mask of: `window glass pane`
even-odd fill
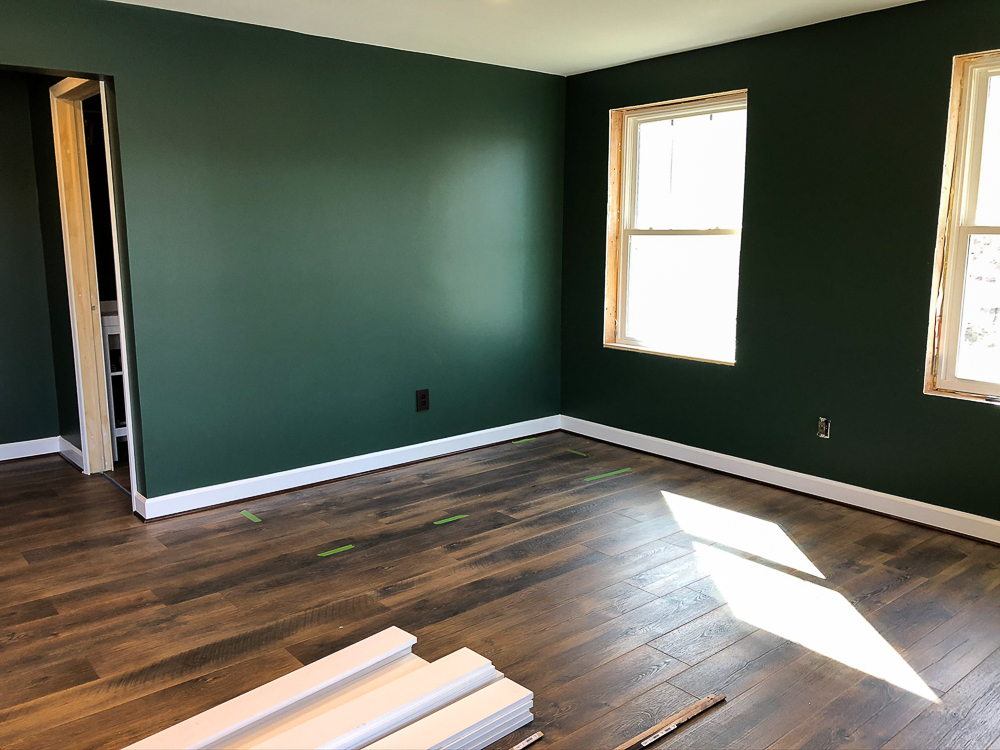
[[[747,111],[742,110],[645,122],[638,125],[637,178],[635,202],[635,229],[738,229],[742,227]]]
[[[956,377],[963,379],[1000,384],[1000,275],[1000,235],[972,235],[969,242],[963,300],[962,321],[956,368]]]
[[[632,236],[629,243],[628,270],[625,321],[626,336],[665,353],[735,363],[736,322],[740,235],[682,235],[678,236]]]
[[[983,136],[982,155],[978,197],[976,211],[976,224],[980,226],[1000,226],[1000,75],[994,75],[989,80],[985,123]]]

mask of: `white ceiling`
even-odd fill
[[[284,29],[314,35],[536,71],[568,75],[661,55],[741,39],[920,0],[117,0],[123,2]]]

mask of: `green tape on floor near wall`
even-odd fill
[[[316,556],[324,557],[332,555],[349,550],[354,548],[353,544],[347,545],[331,550],[321,553]]]
[[[628,472],[632,469],[629,468],[625,468],[616,471],[610,472],[585,479],[584,481],[591,481],[612,476]]]
[[[568,452],[575,454],[580,456],[587,457],[587,454],[582,452],[571,449],[567,449]]]
[[[533,441],[537,438],[530,437],[532,438],[526,438],[518,440],[512,441],[513,444],[515,444]]]
[[[244,510],[240,512],[243,516],[255,523],[261,522],[262,520],[248,510]]]

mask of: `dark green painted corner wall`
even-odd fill
[[[1000,408],[922,395],[921,386],[952,55],[1000,47],[1000,5],[994,0],[933,0],[806,28],[563,79],[93,0],[6,0],[0,26],[0,65],[114,76],[144,463],[139,483],[148,497],[303,466],[562,412],[716,451],[992,517],[1000,517]],[[750,89],[746,203],[736,367],[728,368],[601,348],[608,108],[742,88]],[[430,387],[433,409],[416,414],[412,393]],[[833,439],[815,438],[817,416],[833,419]]]
[[[60,434],[49,320],[45,264],[43,256],[29,110],[28,85],[22,75],[0,73],[0,226],[0,444],[52,437]]]
[[[927,325],[953,55],[1000,48],[1000,4],[994,0],[928,0],[915,4],[759,38],[572,77],[568,80],[562,325],[562,401],[564,414],[989,517],[1000,518],[1000,407],[923,395],[922,388]],[[728,367],[605,349],[601,347],[609,109],[741,88],[749,89],[748,148],[736,367]],[[818,416],[833,420],[831,440],[815,437]]]
[[[557,413],[560,405],[559,338],[564,79],[360,45],[95,0],[5,0],[0,27],[0,64],[115,77],[147,497],[308,465]],[[430,387],[432,409],[416,414],[413,391]]]

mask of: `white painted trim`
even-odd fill
[[[136,492],[134,509],[146,520],[323,482],[435,457],[540,433],[559,429],[561,423],[559,415],[555,415],[431,441],[342,459],[325,463],[145,499]]]
[[[107,82],[103,80],[100,83],[100,91],[104,132],[105,152],[111,219],[113,256],[115,268],[116,294],[120,330],[119,339],[120,343],[126,430],[127,448],[133,511],[139,511],[137,471],[136,452],[134,436],[134,421],[132,413],[132,406],[130,360],[130,343],[126,334],[124,314],[125,310],[122,282],[122,265],[119,233],[121,220],[116,202],[116,189],[114,163],[112,150],[114,146],[111,142],[112,131],[108,106],[109,90]],[[112,440],[116,440],[115,425],[111,425],[112,431]]]
[[[394,626],[387,629],[194,716],[132,745],[126,750],[194,750],[212,745],[257,722],[263,721],[281,711],[339,685],[344,685],[409,654],[417,638]]]
[[[473,693],[367,746],[364,750],[427,750],[435,748],[459,747],[463,748],[486,747],[477,741],[490,736],[513,720],[518,719],[526,723],[531,721],[530,709],[533,698],[533,692],[505,678]]]
[[[366,747],[381,738],[501,678],[490,661],[466,648],[462,648],[419,669],[270,738],[257,746],[261,750],[347,750]]]
[[[63,437],[60,437],[58,452],[66,459],[84,472],[89,474],[85,468],[84,455],[82,451]]]
[[[802,473],[715,452],[567,416],[561,416],[561,428],[570,432],[758,481],[948,531],[1000,544],[1000,521]]]
[[[514,731],[532,722],[535,717],[527,710],[507,719],[502,723],[469,739],[470,745],[464,741],[460,744],[448,746],[445,750],[483,750]]]
[[[60,452],[60,437],[49,437],[4,444],[0,444],[0,461],[4,461],[48,454]]]
[[[135,492],[135,511],[147,520],[382,469],[549,431],[561,429],[619,445],[674,459],[956,533],[1000,544],[1000,521],[736,457],[562,415],[552,416],[286,471],[150,498]],[[78,450],[62,439],[61,453],[72,461],[67,450],[76,451],[78,465],[83,462]]]

